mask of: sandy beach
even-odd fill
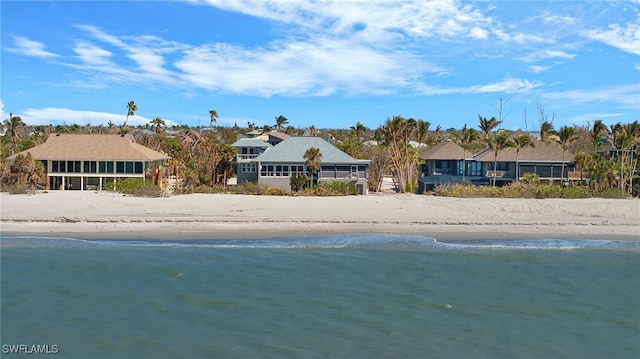
[[[91,239],[197,240],[210,239],[262,239],[295,235],[315,235],[355,233],[378,233],[422,235],[440,240],[566,238],[640,240],[640,201],[635,199],[624,200],[608,199],[465,199],[405,194],[390,194],[342,197],[284,197],[212,194],[181,195],[162,198],[141,198],[106,192],[71,192],[67,191],[19,195],[0,194],[1,208],[1,236],[37,236]]]

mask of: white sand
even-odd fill
[[[377,233],[418,234],[439,239],[558,238],[617,239],[640,240],[640,200],[590,199],[464,199],[405,194],[394,194],[341,197],[285,197],[208,194],[179,195],[166,198],[139,198],[104,192],[55,191],[30,195],[18,195],[0,194],[1,208],[1,232],[2,236],[17,235],[58,236],[93,239],[98,238],[135,238],[174,240],[202,239],[267,238],[280,236],[349,233]]]

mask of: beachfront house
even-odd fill
[[[580,176],[575,170],[574,155],[567,151],[563,152],[562,148],[556,143],[533,139],[534,147],[521,148],[518,154],[514,148],[507,148],[499,151],[496,164],[494,169],[494,151],[488,148],[474,154],[466,152],[466,156],[462,147],[450,141],[446,141],[430,148],[422,153],[419,158],[423,160],[418,181],[418,193],[429,190],[440,184],[456,184],[460,183],[479,184],[491,184],[495,175],[497,185],[503,185],[521,179],[526,173],[534,173],[543,181],[555,182],[579,180]],[[564,162],[564,173],[562,171]]]
[[[310,174],[305,164],[304,153],[311,148],[319,148],[321,155],[321,166],[316,178],[318,182],[339,181],[353,183],[361,194],[368,194],[368,182],[369,160],[357,160],[332,145],[324,139],[317,137],[289,137],[253,159],[252,162],[256,164],[257,176],[257,184],[290,190],[291,186],[290,179],[293,174],[303,174],[309,177],[315,174]]]
[[[541,181],[558,182],[562,182],[566,180],[577,180],[579,176],[575,171],[574,156],[571,152],[563,151],[559,144],[553,142],[549,142],[533,139],[533,143],[535,147],[527,147],[520,149],[519,153],[513,148],[507,148],[499,151],[497,158],[496,168],[494,168],[495,155],[493,150],[487,148],[474,155],[474,161],[478,162],[482,171],[486,177],[493,179],[495,170],[496,184],[506,184],[522,178],[525,174],[532,173],[538,175]],[[518,160],[516,165],[516,155]]]
[[[23,155],[30,153],[32,158],[43,163],[44,167],[44,176],[41,184],[43,188],[54,190],[100,190],[109,184],[125,178],[140,178],[160,183],[163,173],[163,163],[171,157],[136,143],[132,135],[94,134],[51,134],[45,143],[19,153]],[[8,157],[9,162],[13,161],[18,154]]]
[[[252,161],[257,157],[274,146],[269,143],[259,138],[241,138],[230,146],[234,147],[238,151],[235,159],[236,167],[237,183],[240,184],[247,182],[257,183],[258,179],[257,168],[257,163]]]

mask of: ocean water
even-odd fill
[[[56,352],[60,358],[640,358],[640,241],[546,240],[479,241],[446,243],[418,236],[353,235],[246,241],[196,241],[188,242],[88,241],[68,239],[6,237],[1,239],[1,357],[33,357],[34,350]]]

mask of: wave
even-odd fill
[[[156,240],[89,240],[74,238],[48,237],[0,237],[0,247],[72,247],[81,246],[104,247],[162,247],[187,248],[200,247],[204,248],[267,249],[318,249],[347,248],[401,250],[493,250],[582,250],[587,249],[610,250],[620,250],[640,252],[640,241],[632,241],[581,239],[556,239],[552,238],[542,239],[475,240],[439,241],[434,238],[422,236],[417,236],[382,234],[353,234],[349,235],[337,235],[279,238],[256,240],[183,240],[176,241]]]

